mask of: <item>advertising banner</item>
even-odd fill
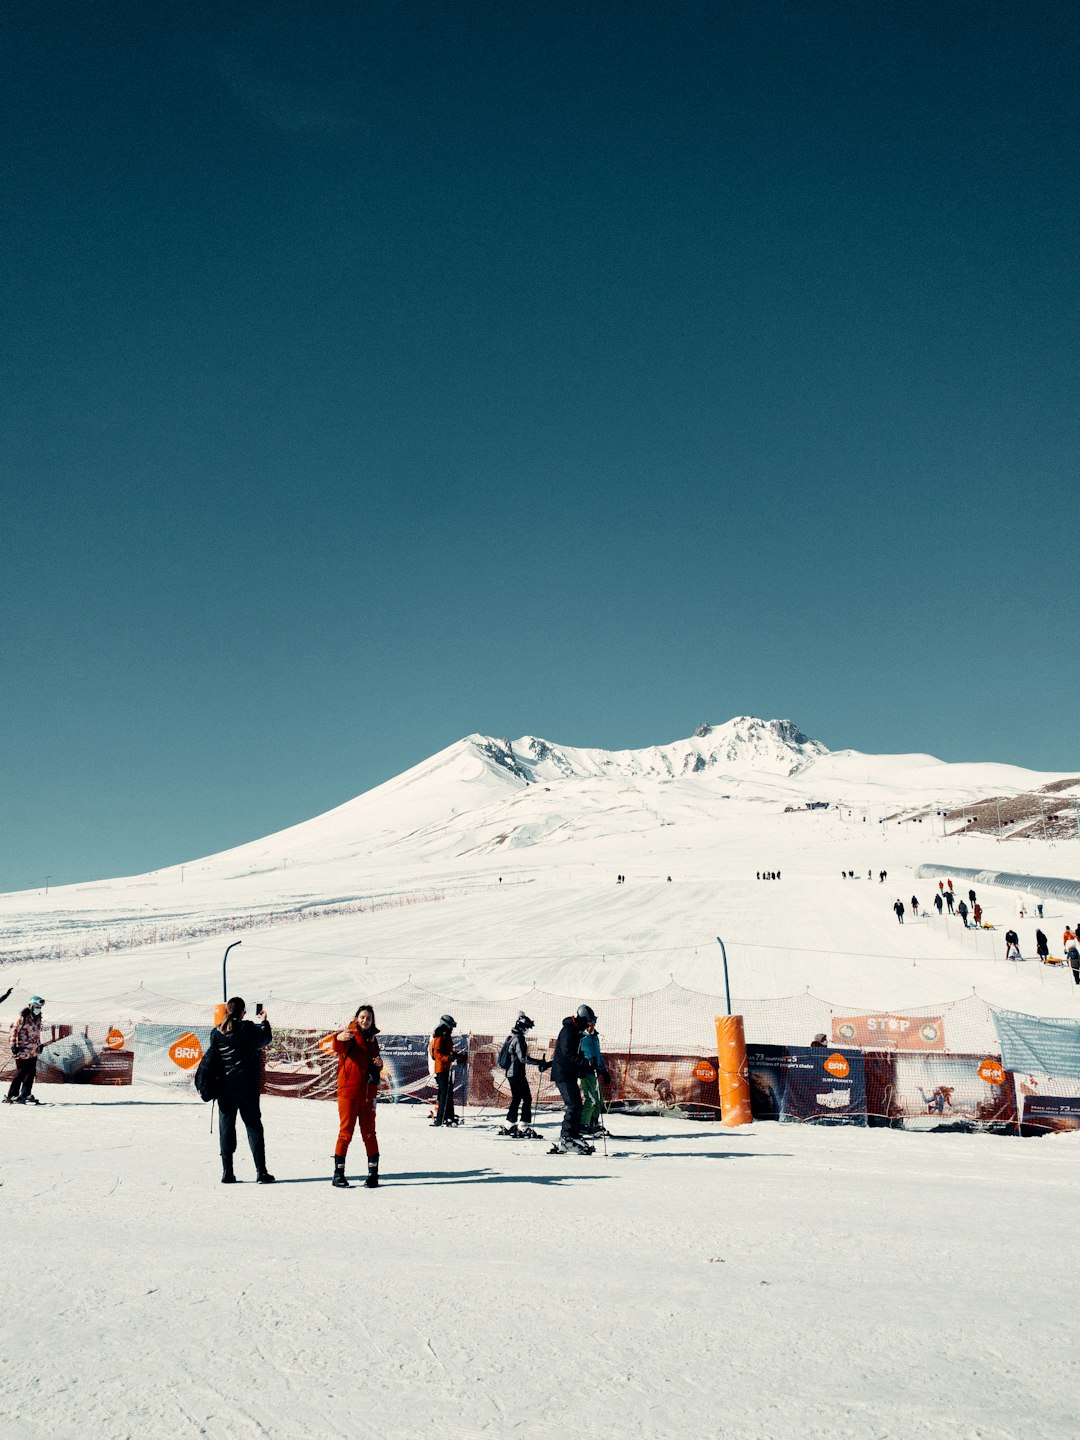
[[[1039,1130],[1054,1132],[1080,1130],[1080,1096],[1063,1096],[1039,1095],[1025,1099],[1023,1117],[1024,1126]]]
[[[1039,1018],[1015,1012],[995,1009],[993,1017],[1001,1045],[1003,1063],[1007,1069],[1017,1072],[1032,1071],[1061,1077],[1080,1078],[1080,1022],[1067,1019]]]
[[[953,1056],[898,1054],[892,1058],[893,1069],[889,1118],[904,1129],[994,1129],[1014,1126],[1017,1118],[1015,1092],[1011,1076],[996,1056]]]
[[[832,1020],[832,1043],[842,1046],[852,1046],[870,1050],[897,1050],[942,1051],[946,1048],[943,1025],[941,1017],[910,1016],[882,1013],[851,1016],[834,1016]]]
[[[209,1041],[212,1025],[189,1027],[177,1025],[140,1023],[135,1026],[135,1039],[133,1077],[135,1082],[194,1092],[194,1073]]]
[[[720,1115],[716,1057],[643,1053],[629,1056],[606,1055],[611,1082],[605,1089],[605,1100],[610,1093],[609,1107],[615,1112],[674,1115],[690,1119],[719,1121]]]
[[[82,1026],[62,1025],[43,1025],[42,1030],[43,1049],[38,1064],[36,1079],[38,1083],[64,1083],[110,1085],[130,1085],[132,1081],[134,1026],[128,1022],[126,1026],[93,1023]],[[9,1046],[5,1046],[6,1053],[0,1066],[0,1082],[9,1082],[16,1072]]]
[[[779,1045],[754,1045],[747,1048],[752,1113],[755,1119],[771,1119],[785,1122],[804,1121],[866,1125],[866,1079],[864,1055],[858,1050],[843,1050],[824,1047],[787,1047]]]

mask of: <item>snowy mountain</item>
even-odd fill
[[[807,987],[861,1004],[922,1003],[1005,980],[999,998],[1020,1008],[1059,1004],[1036,971],[997,970],[990,936],[973,956],[969,937],[935,932],[931,921],[897,927],[891,901],[927,890],[914,875],[923,862],[1070,876],[1076,871],[1076,776],[1053,776],[998,764],[949,764],[928,755],[873,755],[827,748],[787,721],[739,717],[665,745],[622,751],[563,746],[529,734],[513,741],[474,733],[332,811],[227,851],[147,874],[0,897],[0,959],[19,959],[39,993],[103,995],[142,980],[164,991],[206,991],[204,955],[219,950],[219,936],[245,933],[244,960],[291,994],[336,996],[357,984],[356,956],[362,957],[364,990],[407,978],[455,996],[465,989],[518,993],[533,982],[589,994],[616,994],[666,983],[671,974],[692,988],[716,987],[715,936],[724,932],[738,961],[741,995],[799,994]],[[1015,844],[998,817],[1033,811],[1041,820]],[[990,912],[1013,919],[1016,897],[1001,893]],[[783,872],[783,888],[756,879],[763,870]],[[1042,822],[1043,808],[1058,810],[1057,825]]]

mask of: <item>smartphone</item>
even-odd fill
[[[259,1015],[263,1014],[264,1008],[262,1003],[258,1002],[256,1005],[256,1014]]]

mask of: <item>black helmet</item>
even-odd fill
[[[577,1009],[576,1014],[577,1018],[588,1024],[596,1024],[596,1015],[593,1009],[587,1004],[581,1004]]]
[[[452,1029],[456,1027],[456,1021],[452,1015],[444,1014],[440,1018],[440,1023]]]
[[[534,1021],[523,1011],[518,1014],[514,1028],[519,1028],[526,1030],[534,1028]]]

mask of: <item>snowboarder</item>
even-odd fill
[[[608,1080],[608,1070],[601,1051],[599,1036],[594,1022],[590,1022],[580,1036],[580,1052],[586,1068],[582,1079],[583,1105],[581,1121],[582,1132],[587,1135],[598,1135],[606,1132],[602,1124],[603,1100],[601,1088],[601,1079]]]
[[[437,1086],[438,1098],[437,1110],[433,1125],[451,1127],[459,1123],[455,1113],[453,1089],[453,1064],[465,1062],[465,1055],[454,1050],[452,1034],[457,1022],[450,1014],[443,1014],[432,1035],[429,1050]]]
[[[356,1010],[353,1021],[333,1038],[333,1051],[338,1056],[337,1090],[339,1129],[334,1155],[333,1187],[351,1188],[345,1176],[345,1166],[348,1149],[358,1121],[367,1156],[366,1188],[377,1188],[379,1172],[379,1150],[376,1130],[375,1103],[383,1066],[379,1048],[373,1006],[364,1003]]]
[[[1048,940],[1044,933],[1040,929],[1036,929],[1036,949],[1039,960],[1044,963],[1048,961],[1049,953]]]
[[[534,1059],[528,1055],[526,1033],[534,1027],[534,1021],[524,1013],[520,1012],[510,1033],[504,1043],[506,1059],[505,1070],[510,1087],[511,1099],[507,1114],[507,1127],[500,1133],[511,1138],[541,1138],[532,1127],[532,1094],[527,1075],[527,1065],[535,1065],[542,1073],[549,1067],[546,1058]],[[523,1128],[519,1129],[517,1124],[519,1109]]]
[[[901,900],[898,897],[893,906],[899,924],[904,925],[904,918],[905,908]]]
[[[275,1178],[267,1169],[265,1157],[265,1140],[260,1107],[261,1069],[259,1052],[271,1042],[272,1032],[267,1015],[263,1012],[259,1024],[245,1020],[246,1004],[241,997],[233,997],[227,1002],[225,1019],[211,1031],[210,1046],[216,1057],[221,1080],[218,1098],[220,1151],[222,1163],[222,1184],[235,1183],[234,1158],[237,1144],[236,1119],[238,1113],[243,1118],[259,1184],[274,1183]]]
[[[11,1050],[15,1063],[16,1071],[4,1103],[40,1104],[32,1092],[38,1061],[42,1049],[41,1034],[43,999],[35,995],[27,1006],[23,1009],[11,1035]]]
[[[596,1014],[589,1005],[581,1004],[574,1015],[565,1017],[556,1043],[551,1069],[552,1078],[564,1102],[564,1107],[559,1150],[591,1154],[594,1148],[581,1138],[582,1097],[579,1082],[585,1068],[580,1049],[581,1034],[589,1024],[596,1024]]]

